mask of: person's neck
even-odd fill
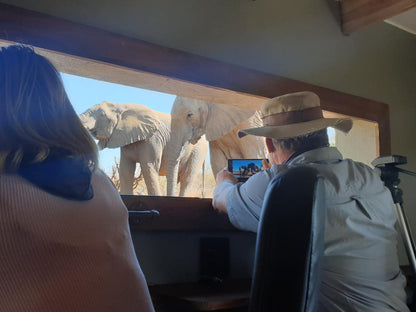
[[[294,152],[284,151],[277,149],[273,152],[273,156],[271,160],[273,160],[273,163],[271,164],[278,164],[278,165],[282,164],[294,154]]]
[[[294,153],[295,152],[288,152],[286,151],[282,153],[279,157],[280,164],[284,164]]]

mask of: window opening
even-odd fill
[[[77,113],[81,114],[91,107],[104,101],[122,104],[142,104],[158,112],[170,113],[176,95],[154,91],[128,86],[62,73],[63,80],[69,97]],[[345,158],[352,158],[363,162],[369,165],[378,155],[378,146],[377,123],[358,119],[354,119],[354,127],[348,135],[328,127],[329,146],[336,146],[341,152]],[[216,184],[210,163],[209,152],[204,163],[204,173],[201,167],[194,182],[189,196],[211,198]],[[120,190],[120,178],[119,174],[120,162],[120,148],[105,148],[99,151],[100,166]],[[140,173],[140,165],[137,163],[133,187],[133,195],[147,195],[148,191],[142,175]],[[160,176],[159,181],[162,195],[166,195],[166,176]],[[325,117],[329,117],[340,114],[325,112]]]

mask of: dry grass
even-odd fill
[[[202,170],[198,174],[195,180],[195,183],[190,190],[189,197],[193,197],[212,198],[213,194],[216,184],[211,168],[206,168],[205,173],[205,185],[203,188],[203,177]],[[143,176],[136,171],[136,172],[133,184],[133,194],[138,195],[147,195],[147,189],[144,181]],[[111,173],[109,176],[111,180],[114,184],[118,190],[120,190],[119,169],[119,163],[116,157],[114,163],[112,167]],[[166,194],[166,177],[162,176],[159,179],[160,186],[164,196]]]

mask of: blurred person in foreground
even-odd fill
[[[346,133],[352,128],[352,120],[339,118],[323,118],[319,97],[311,92],[298,92],[277,97],[269,100],[262,105],[263,127],[240,130],[239,136],[252,135],[265,137],[271,167],[251,177],[244,183],[237,183],[237,179],[225,169],[216,174],[217,186],[214,192],[213,207],[221,212],[227,213],[232,224],[240,229],[257,232],[260,214],[266,189],[271,180],[289,167],[305,165],[315,168],[324,178],[327,199],[323,269],[318,311],[401,311],[409,311],[406,305],[405,278],[400,272],[397,253],[397,236],[395,228],[397,218],[390,192],[383,184],[378,173],[365,165],[343,157],[335,147],[329,147],[326,127],[332,127]]]
[[[19,45],[14,45],[0,49],[0,299],[0,311],[154,311],[144,276],[137,260],[128,226],[128,212],[114,186],[108,178],[98,167],[98,151],[93,139],[82,125],[67,96],[59,73],[47,59],[35,53],[32,48]]]

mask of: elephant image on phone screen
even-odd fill
[[[120,187],[120,194],[132,194],[134,177],[137,162],[139,164],[146,186],[149,195],[163,195],[159,181],[159,176],[167,176],[168,166],[168,157],[167,153],[172,143],[171,138],[171,115],[153,110],[144,105],[134,104],[119,104],[108,102],[103,102],[92,107],[79,116],[83,124],[98,141],[99,149],[110,148],[120,148],[120,163],[119,167]],[[178,162],[178,169],[175,180],[180,184],[180,196],[187,196],[205,160],[208,150],[208,145],[204,137],[197,142],[186,147],[177,158]]]
[[[171,126],[172,136],[172,144],[170,145],[167,181],[167,195],[175,194],[176,190],[176,179],[178,168],[178,160],[183,150],[190,145],[195,144],[205,135],[209,145],[210,160],[211,166],[214,176],[222,169],[227,166],[227,160],[232,158],[237,159],[260,159],[267,158],[267,149],[263,138],[255,136],[246,136],[240,139],[237,135],[238,130],[262,125],[262,121],[258,112],[228,105],[214,103],[200,100],[181,97],[178,96],[175,100],[171,112],[172,122]]]
[[[241,166],[239,172],[240,170],[240,176],[244,177],[245,176],[250,176],[260,171],[261,170],[260,167],[253,163],[250,163],[246,166]]]

